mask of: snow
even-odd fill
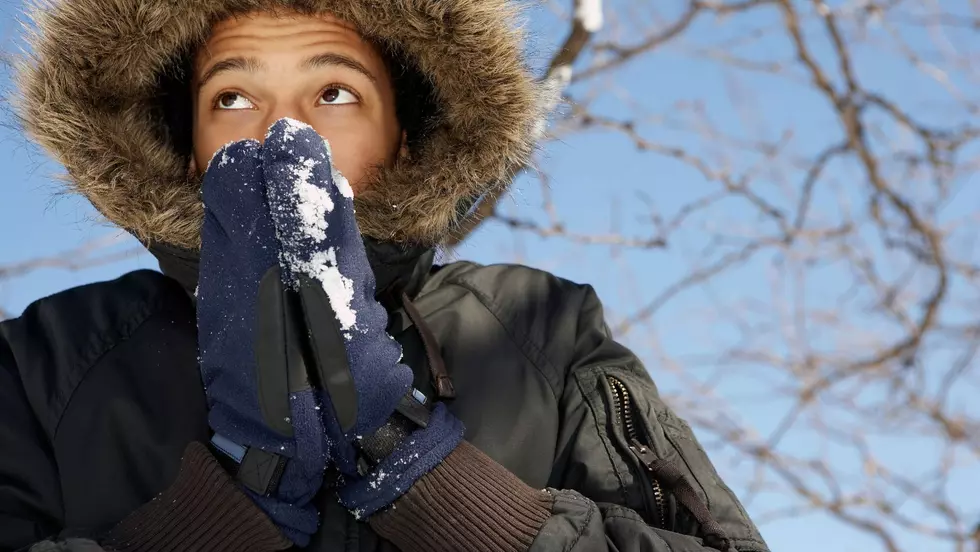
[[[574,16],[575,20],[581,23],[583,28],[588,32],[593,33],[598,32],[601,28],[603,24],[603,13],[602,0],[577,0],[575,3]]]
[[[352,188],[348,180],[341,174],[332,161],[332,150],[328,141],[324,138],[324,143],[327,153],[327,159],[331,166],[332,178],[342,196],[349,199],[353,199],[354,196]]]
[[[295,179],[294,188],[297,197],[297,208],[301,223],[301,228],[304,234],[318,241],[326,240],[326,231],[328,224],[325,216],[334,210],[334,205],[328,190],[314,184],[311,180],[317,161],[313,159],[300,158],[299,165],[293,168]]]
[[[297,259],[286,259],[287,263],[297,272],[304,272],[320,282],[340,323],[342,331],[347,332],[356,326],[356,312],[351,305],[354,296],[353,281],[342,274],[337,265],[335,248],[331,247],[324,251],[319,251],[315,253],[308,263]]]
[[[534,139],[537,140],[541,139],[545,133],[549,116],[557,107],[564,91],[570,83],[572,78],[572,67],[566,63],[553,69],[547,76],[543,85],[543,89],[540,101],[542,117],[535,123],[533,131]]]
[[[369,482],[369,486],[373,489],[378,489],[383,481],[390,475],[383,470],[379,470],[372,481]]]
[[[557,102],[565,88],[570,84],[572,77],[572,69],[570,65],[564,64],[555,68],[549,78],[553,78],[558,91],[557,98],[554,99],[554,103],[557,104]]]
[[[310,125],[294,119],[286,117],[284,120],[286,127],[283,138],[286,143],[293,140],[296,133],[303,129],[312,128]]]
[[[205,170],[208,170],[215,161],[220,155],[220,160],[218,166],[221,167],[225,166],[228,162],[234,163],[236,160],[228,155],[227,150],[230,146],[236,143],[238,141],[229,141],[222,146],[214,153],[209,161]],[[252,140],[245,140],[249,142],[255,142]]]
[[[350,331],[356,327],[356,312],[352,307],[354,292],[353,281],[342,274],[337,263],[336,250],[332,247],[322,250],[316,250],[327,237],[328,217],[336,207],[330,192],[322,182],[315,182],[314,172],[323,160],[318,155],[314,158],[299,158],[291,170],[295,178],[292,183],[295,199],[300,232],[306,237],[312,239],[314,251],[308,261],[294,254],[283,253],[283,262],[291,268],[294,273],[305,273],[319,282],[326,293],[336,315],[345,339],[349,340],[353,337]],[[348,181],[332,166],[330,144],[325,139],[326,162],[330,164],[333,182],[342,196],[348,199],[353,199],[353,192]],[[286,118],[285,140],[293,140],[297,132],[310,127],[304,123]]]
[[[233,163],[234,159],[229,157],[229,156],[226,150],[222,150],[222,156],[220,161],[218,165],[220,167],[222,167],[229,163],[229,161]]]

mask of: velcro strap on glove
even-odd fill
[[[419,429],[427,427],[430,413],[428,406],[428,400],[423,393],[413,388],[409,393],[403,396],[394,413],[389,417],[388,421],[372,434],[361,439],[357,444],[359,455],[357,462],[359,475],[364,476],[391,454],[410,434]]]

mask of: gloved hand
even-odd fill
[[[318,515],[311,501],[320,488],[328,459],[318,395],[311,387],[301,362],[286,366],[266,350],[279,346],[284,321],[281,306],[283,295],[279,266],[280,250],[268,205],[261,147],[257,141],[242,141],[223,147],[216,155],[205,173],[202,190],[205,212],[203,228],[197,308],[201,370],[210,408],[209,422],[215,433],[212,443],[234,461],[228,463],[248,493],[294,543],[304,547],[318,526]]]
[[[346,481],[338,492],[343,503],[359,517],[369,516],[401,496],[416,480],[439,464],[463,439],[463,425],[440,403],[429,413],[420,394],[412,392],[413,371],[401,362],[401,346],[386,333],[387,312],[375,299],[375,279],[356,223],[351,186],[332,167],[328,145],[310,126],[291,120],[282,120],[272,125],[262,149],[269,204],[281,247],[281,263],[287,280],[299,294],[311,333],[311,347],[318,361],[314,376],[322,381],[324,425],[330,444],[330,454]]]

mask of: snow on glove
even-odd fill
[[[281,244],[281,263],[288,279],[301,296],[320,364],[316,371],[323,382],[324,424],[332,447],[331,457],[345,478],[339,493],[342,502],[359,517],[371,515],[403,494],[416,480],[439,464],[462,441],[463,425],[440,403],[430,412],[419,405],[426,400],[411,388],[414,372],[401,362],[401,346],[386,333],[387,312],[375,298],[375,280],[355,218],[352,189],[346,180],[333,169],[328,145],[311,126],[285,118],[272,125],[262,150],[270,210]]]
[[[215,433],[211,443],[233,461],[226,462],[246,491],[294,543],[304,547],[318,526],[318,515],[311,501],[321,486],[328,459],[317,395],[311,388],[301,362],[289,367],[262,352],[282,345],[275,332],[282,326],[282,289],[279,265],[279,248],[266,197],[261,147],[257,141],[242,141],[225,146],[216,154],[204,176],[202,190],[205,212],[203,227],[197,307],[201,370],[209,404],[209,423]]]

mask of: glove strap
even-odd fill
[[[212,437],[211,442],[212,449],[220,454],[215,455],[222,467],[244,486],[261,496],[271,496],[278,488],[287,461],[286,457],[265,451],[255,447],[245,447],[236,443],[220,434],[215,433]]]
[[[364,477],[386,458],[391,455],[400,444],[414,431],[427,427],[430,414],[427,397],[417,389],[413,389],[402,397],[394,413],[389,417],[388,421],[372,434],[363,438],[356,443],[358,454],[357,465],[359,474]]]

